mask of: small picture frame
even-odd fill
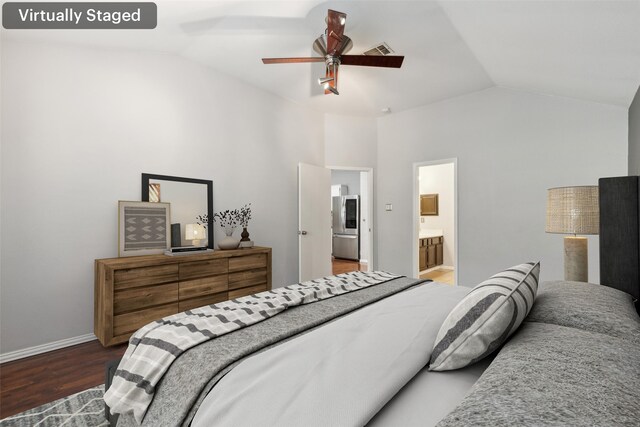
[[[144,255],[163,254],[165,250],[171,247],[170,203],[127,201],[118,201],[119,235],[119,257],[123,257]]]

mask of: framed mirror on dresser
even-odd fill
[[[145,201],[171,203],[171,247],[198,246],[206,246],[210,249],[214,249],[213,216],[213,185],[211,180],[198,179],[146,173],[142,173],[141,200]]]

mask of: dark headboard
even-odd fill
[[[627,177],[603,178],[599,180],[600,224],[600,283],[623,291],[632,295],[636,300],[640,298],[640,177],[635,176]]]

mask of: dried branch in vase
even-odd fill
[[[251,203],[244,205],[240,210],[239,221],[242,227],[244,228],[248,227],[248,222],[250,221],[252,212],[251,211]]]

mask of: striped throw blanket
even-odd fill
[[[154,396],[156,386],[175,359],[190,348],[203,342],[272,317],[288,308],[322,300],[401,277],[380,271],[374,272],[353,272],[317,279],[183,312],[152,322],[138,330],[130,339],[128,348],[114,376],[112,384],[103,397],[114,415],[132,412],[137,424],[141,423]]]

